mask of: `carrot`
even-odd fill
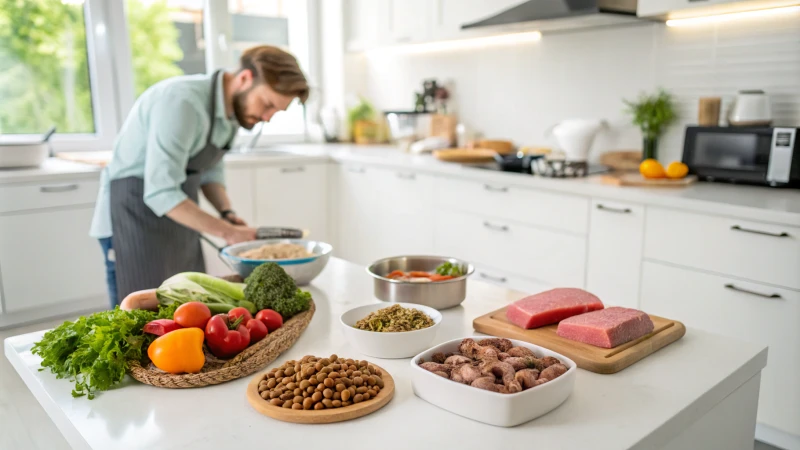
[[[431,278],[432,274],[428,272],[420,271],[411,271],[410,273],[409,271],[409,276],[413,278]]]
[[[450,275],[442,275],[434,274],[430,276],[431,281],[435,282],[439,281],[443,281],[456,278]]]
[[[400,278],[406,276],[405,272],[398,270],[394,270],[396,271],[393,271],[387,275],[386,274],[386,278],[394,279],[395,278]]]
[[[154,311],[158,311],[159,302],[156,293],[156,289],[151,289],[147,290],[143,290],[131,293],[123,299],[120,305],[120,309],[131,311],[129,310],[141,309]]]

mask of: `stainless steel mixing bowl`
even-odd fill
[[[374,279],[374,295],[381,301],[421,304],[440,310],[459,305],[466,298],[466,278],[474,272],[474,267],[467,262],[454,258],[435,256],[398,256],[379,260],[367,267],[367,271]],[[421,283],[395,280],[385,277],[394,270],[409,271],[424,271],[433,272],[435,268],[445,262],[449,262],[467,268],[465,275],[446,281]]]

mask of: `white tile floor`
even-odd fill
[[[46,413],[24,384],[4,355],[0,359],[0,430],[0,450],[68,450],[70,447]],[[8,337],[53,327],[63,322],[64,319],[58,319],[0,331],[0,342]],[[779,450],[769,445],[755,441],[754,450]]]

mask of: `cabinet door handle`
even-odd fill
[[[280,169],[281,173],[296,173],[303,172],[305,171],[305,167],[301,166],[297,166],[299,167],[285,167]]]
[[[502,277],[492,276],[480,271],[479,275],[481,278],[501,283],[505,283],[507,282],[507,278],[506,277]]]
[[[781,299],[782,297],[781,295],[776,293],[770,294],[766,294],[746,289],[740,288],[731,283],[729,283],[724,285],[725,288],[736,291],[753,295],[765,298],[776,299]]]
[[[502,231],[505,232],[509,231],[509,227],[506,225],[496,225],[491,223],[487,221],[486,220],[483,224],[486,228],[498,231]]]
[[[503,193],[508,192],[508,187],[495,187],[488,184],[484,184],[484,189],[488,191],[493,192]]]
[[[365,169],[363,168],[357,168],[352,167],[348,168],[348,171],[352,173],[358,173],[362,174],[365,173]]]
[[[401,173],[400,172],[396,173],[396,175],[398,178],[408,180],[414,180],[416,179],[416,175],[412,173]]]
[[[776,233],[769,232],[758,230],[744,228],[738,225],[731,226],[731,230],[744,232],[758,234],[762,235],[782,238],[785,237],[790,237],[790,234],[786,232]]]
[[[629,208],[619,208],[609,207],[602,204],[597,204],[596,209],[600,210],[617,213],[626,214],[630,213],[633,211]]]
[[[79,188],[79,184],[65,184],[63,185],[59,185],[41,186],[39,190],[43,193],[59,193],[73,191]]]

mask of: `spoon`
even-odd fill
[[[42,141],[42,143],[47,143],[51,137],[56,131],[56,126],[52,126],[43,136]]]

